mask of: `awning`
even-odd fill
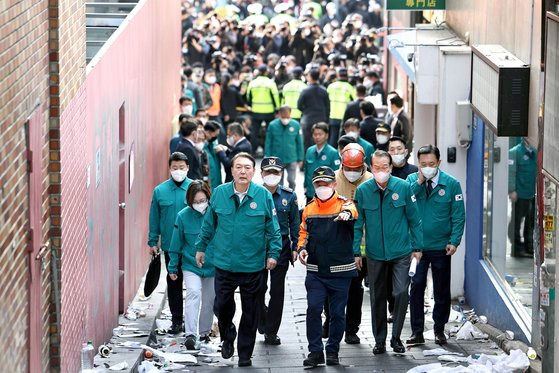
[[[407,31],[395,33],[387,35],[388,47],[389,52],[394,56],[396,60],[411,80],[415,83],[415,68],[413,59],[407,57],[413,56],[416,43],[416,29],[411,31]]]

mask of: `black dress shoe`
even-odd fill
[[[326,365],[339,365],[339,360],[338,353],[332,352],[327,352],[326,355]]]
[[[250,359],[246,360],[239,360],[238,362],[238,366],[241,367],[247,367],[252,366],[252,360]]]
[[[329,320],[326,320],[323,325],[322,328],[322,338],[324,339],[328,338],[329,334]]]
[[[345,336],[345,343],[350,344],[360,344],[360,338],[355,334],[350,334],[346,333]]]
[[[445,332],[439,332],[435,333],[435,343],[441,345],[443,345],[447,343],[447,339],[445,334],[443,333]]]
[[[382,354],[386,352],[386,348],[385,343],[376,343],[373,349],[373,354],[375,355]]]
[[[170,329],[168,331],[169,334],[178,334],[182,332],[182,323],[172,323],[172,325]]]
[[[410,345],[411,344],[415,345],[420,344],[424,344],[425,342],[425,340],[422,333],[418,333],[416,334],[412,334],[410,338],[407,341],[406,339],[406,344]]]
[[[303,365],[306,366],[311,367],[315,367],[321,364],[325,363],[324,353],[321,351],[317,352],[313,352],[309,353],[308,357],[303,361]]]
[[[185,338],[185,346],[187,350],[196,350],[196,336],[192,335],[190,335]]]
[[[395,353],[405,353],[405,348],[400,339],[393,336],[390,342],[390,345]]]
[[[281,343],[281,339],[276,335],[265,335],[264,338],[264,343],[270,345],[280,345]]]
[[[233,356],[234,352],[234,341],[226,340],[224,340],[222,344],[221,353],[222,358],[227,359],[231,358]]]

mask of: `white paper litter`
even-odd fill
[[[437,360],[444,362],[464,363],[466,363],[468,362],[468,357],[458,356],[454,355],[442,355],[438,356]]]
[[[463,316],[462,313],[457,311],[453,309],[451,309],[449,317],[449,323],[457,322],[461,322],[463,320]]]
[[[445,348],[434,348],[436,349],[425,350],[423,351],[423,355],[426,356],[433,356],[450,355],[454,355],[463,356],[463,354],[456,352],[449,351],[444,349]]]
[[[156,367],[149,361],[145,360],[139,365],[138,370],[138,372],[141,373],[158,373],[162,371],[160,370]]]
[[[197,364],[197,358],[191,354],[179,353],[172,353],[162,352],[158,350],[152,348],[146,345],[142,345],[142,349],[143,348],[152,352],[153,354],[158,356],[169,362],[176,363],[184,363]]]
[[[129,368],[129,364],[126,361],[110,366],[108,369],[112,371],[117,371],[124,370]]]
[[[427,340],[435,340],[434,330],[432,329],[424,333],[424,339]],[[446,332],[445,334],[445,335],[448,340],[449,336]]]
[[[456,339],[459,340],[466,340],[483,339],[487,339],[488,335],[482,332],[469,321],[467,321],[458,332],[456,335]]]
[[[169,330],[172,326],[172,321],[167,319],[156,319],[156,328],[162,330]]]

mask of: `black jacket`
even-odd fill
[[[343,119],[343,123],[349,119],[354,118],[358,119],[360,121],[363,119],[361,115],[360,108],[360,103],[363,102],[363,99],[357,99],[359,100],[352,101],[347,104]]]
[[[381,121],[371,116],[369,116],[364,118],[361,122],[360,127],[360,137],[364,139],[374,145],[376,150],[378,148],[376,138],[376,129],[378,125]]]
[[[298,109],[302,112],[301,123],[305,125],[313,125],[319,122],[328,122],[330,111],[330,102],[328,94],[325,88],[317,84],[311,84],[301,92],[297,103]]]
[[[188,165],[189,169],[187,177],[192,180],[203,180],[202,164],[200,156],[197,150],[191,142],[187,139],[182,138],[178,144],[175,151],[181,152],[187,156],[188,160]]]
[[[418,167],[414,165],[410,164],[406,161],[406,162],[403,167],[399,168],[393,165],[392,171],[391,175],[401,179],[406,180],[409,175],[418,172]]]
[[[396,125],[392,129],[392,136],[396,136],[400,137],[405,140],[406,144],[406,148],[410,153],[412,150],[413,142],[413,130],[411,126],[410,122],[406,114],[403,111],[398,114]],[[391,127],[392,127],[392,123],[388,123]]]
[[[245,137],[231,149],[226,151],[227,152],[222,151],[217,153],[218,156],[225,169],[226,177],[225,182],[229,182],[233,180],[231,169],[231,161],[233,157],[237,154],[242,152],[246,152],[250,154],[252,153],[252,147],[250,142]]]

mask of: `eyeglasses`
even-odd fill
[[[199,204],[206,203],[209,201],[206,199],[202,199],[204,200],[195,200],[194,199],[193,204]]]

